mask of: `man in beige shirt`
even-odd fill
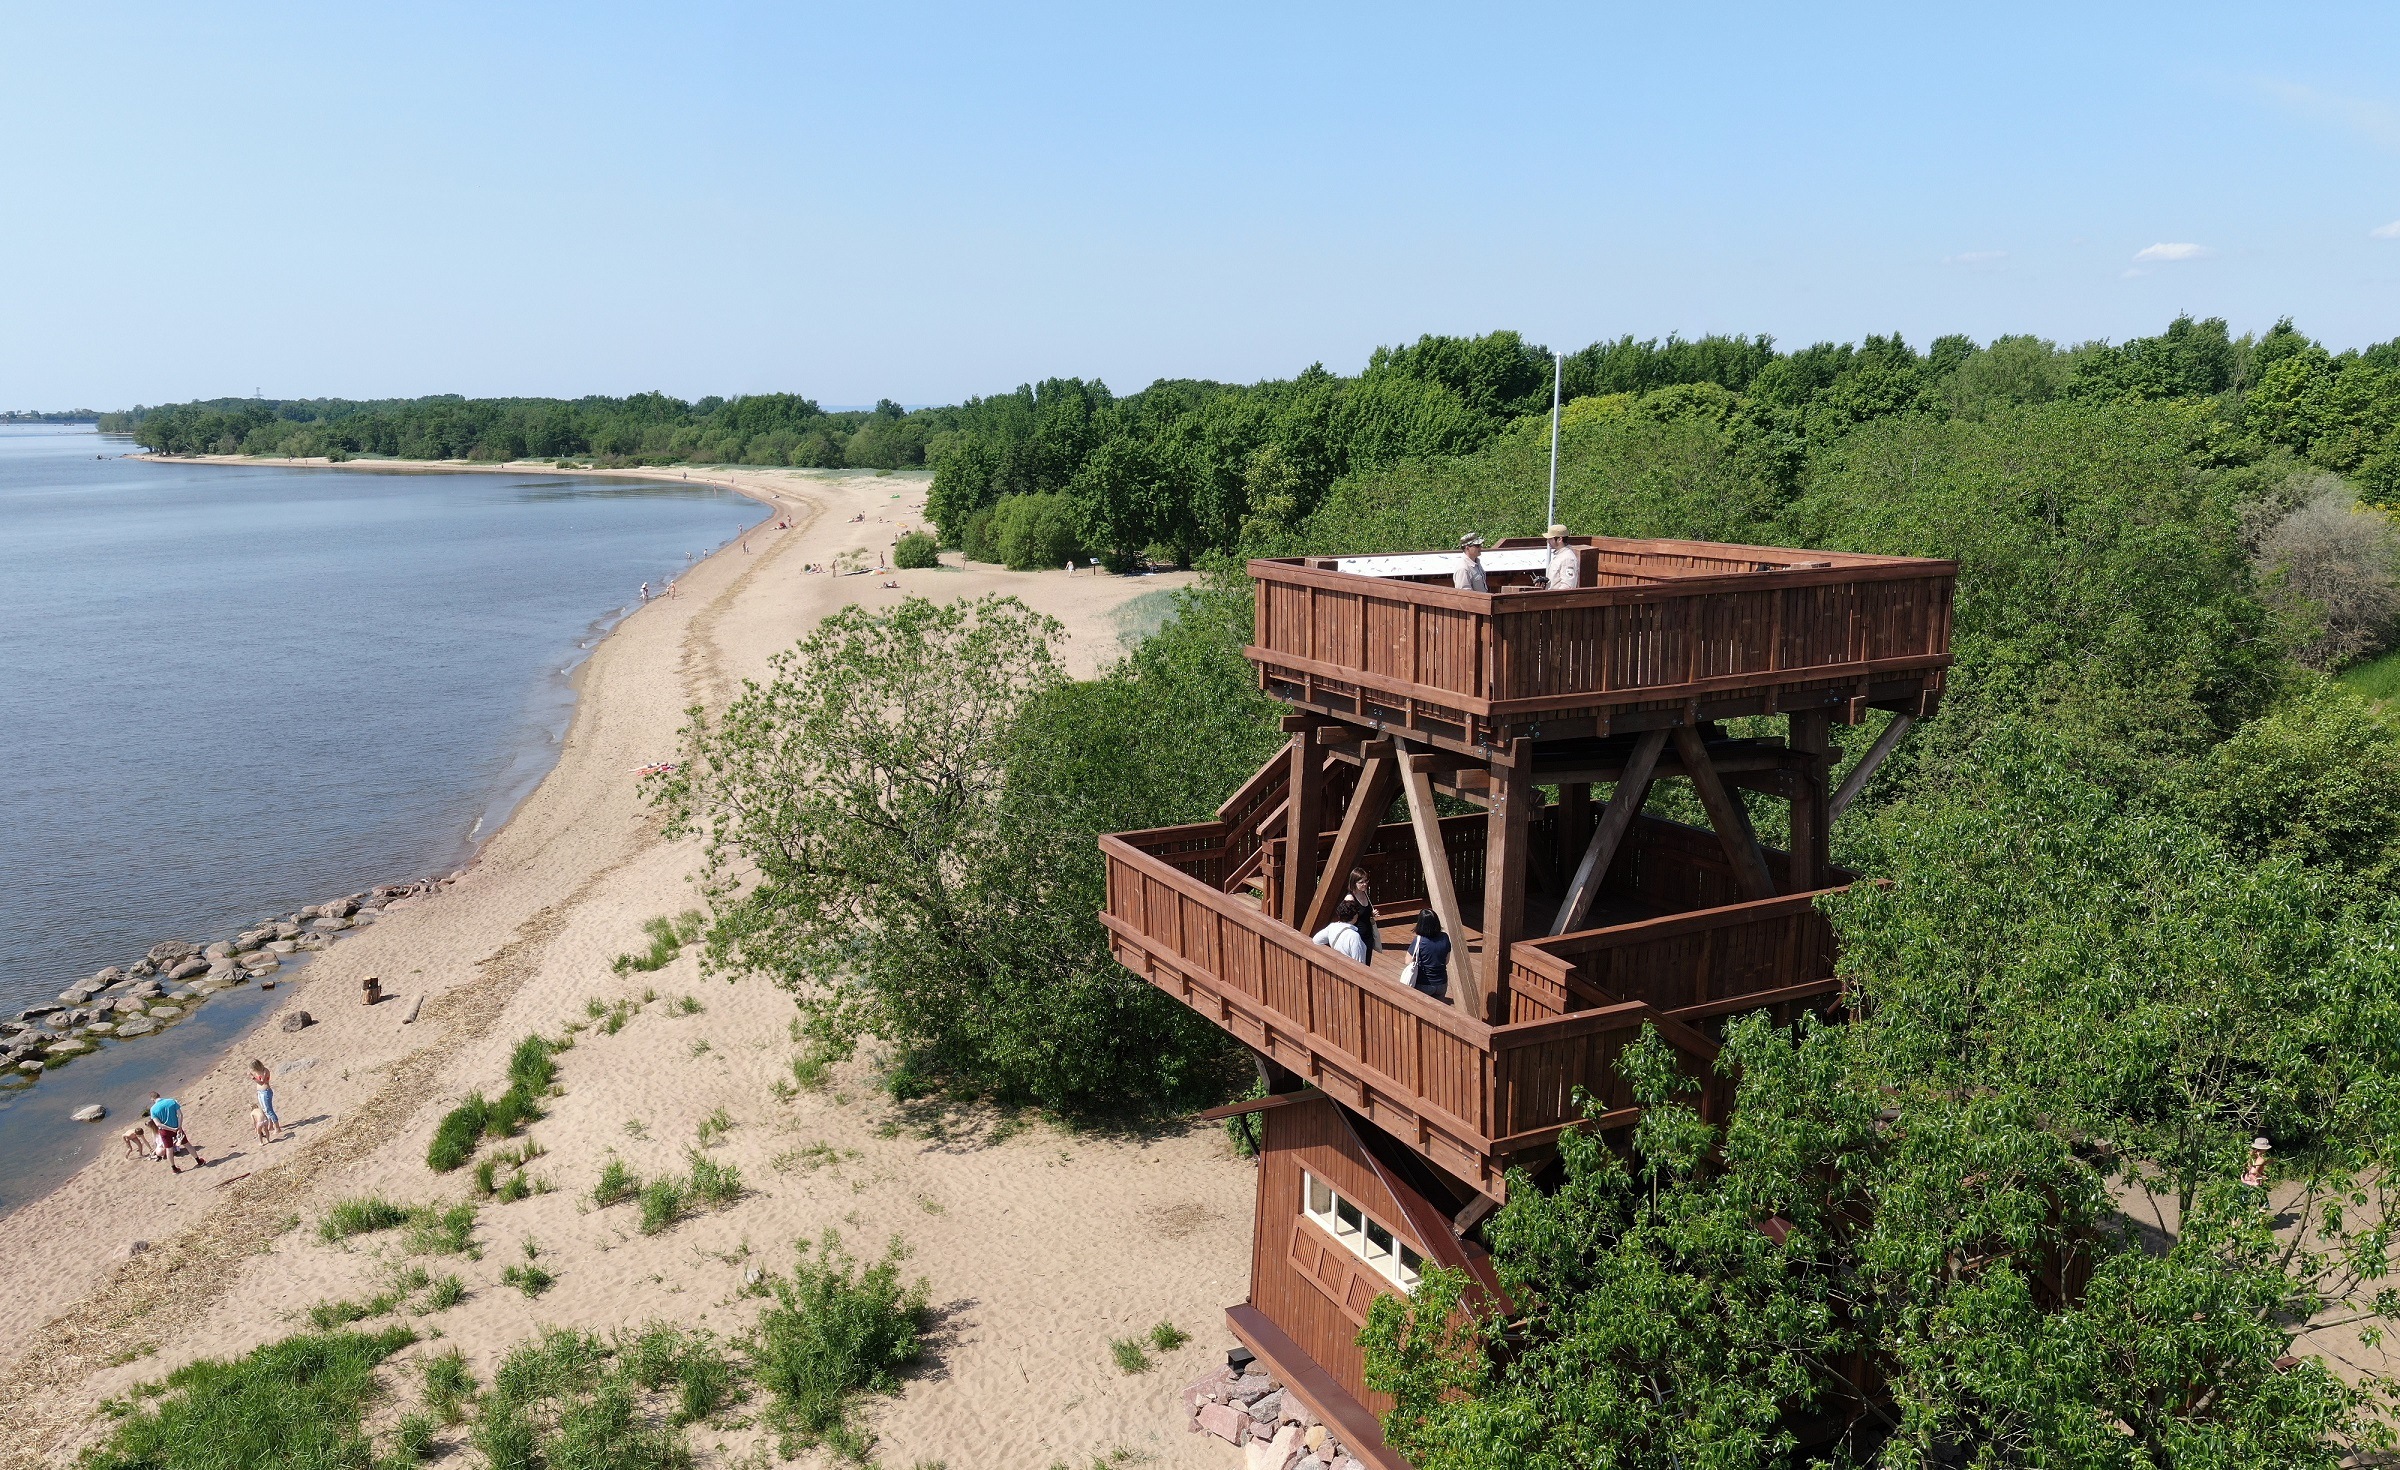
[[[1546,533],[1548,552],[1546,583],[1548,590],[1569,590],[1580,585],[1580,549],[1566,544],[1567,531],[1564,525],[1554,524],[1548,527]]]
[[[1461,537],[1462,565],[1453,572],[1453,584],[1456,589],[1489,592],[1488,579],[1480,558],[1485,543],[1479,534],[1470,532]]]

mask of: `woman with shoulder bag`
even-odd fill
[[[1446,934],[1437,915],[1427,910],[1417,921],[1415,935],[1407,950],[1407,961],[1402,970],[1402,982],[1434,1000],[1447,1002],[1449,960],[1453,942]]]

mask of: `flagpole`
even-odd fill
[[[1554,386],[1550,449],[1548,516],[1547,525],[1557,525],[1556,499],[1557,489],[1561,388],[1563,381],[1563,352],[1554,353]]]

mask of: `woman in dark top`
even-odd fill
[[[1437,915],[1428,910],[1420,916],[1407,955],[1414,968],[1412,984],[1423,995],[1447,1003],[1448,965],[1453,943],[1446,934]]]

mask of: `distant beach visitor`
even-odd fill
[[[136,1159],[150,1158],[157,1150],[157,1138],[154,1126],[146,1119],[124,1130],[121,1137],[127,1156]]]
[[[256,1089],[256,1112],[261,1142],[283,1134],[276,1110],[270,1071],[262,1060],[254,1059],[249,1063],[251,1079]]]
[[[1344,897],[1336,907],[1333,919],[1313,937],[1313,943],[1333,949],[1361,964],[1368,963],[1368,953],[1359,928],[1364,911],[1354,898]]]
[[[204,1165],[200,1150],[183,1127],[180,1104],[177,1100],[155,1093],[148,1114],[158,1130],[161,1151],[170,1164],[171,1172],[181,1173],[176,1158],[180,1152],[188,1151],[194,1159],[196,1168]]]
[[[648,583],[645,581],[641,584],[640,591],[640,595],[642,602],[646,603],[650,598],[651,595]]]
[[[1430,998],[1447,1003],[1448,996],[1448,966],[1453,941],[1447,936],[1437,915],[1429,910],[1420,916],[1416,925],[1416,934],[1406,951],[1408,958],[1402,973],[1403,981]]]
[[[1481,560],[1485,540],[1478,534],[1471,532],[1461,537],[1462,564],[1453,574],[1453,584],[1455,589],[1489,592],[1487,576]]]
[[[1554,523],[1547,528],[1546,537],[1549,554],[1546,579],[1548,590],[1566,590],[1578,587],[1580,574],[1580,553],[1578,548],[1568,546],[1565,541],[1566,526]]]

